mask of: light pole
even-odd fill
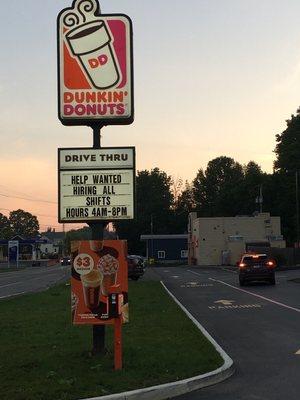
[[[151,234],[151,257],[153,260],[153,214],[151,214],[150,230]]]
[[[299,204],[298,187],[298,170],[296,170],[295,180],[296,192],[296,234],[297,244],[297,248],[299,248]]]

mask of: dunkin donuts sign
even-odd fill
[[[59,118],[64,125],[90,125],[95,123],[112,124],[130,124],[133,120],[133,79],[132,56],[132,25],[129,17],[122,14],[101,14],[98,0],[75,0],[71,8],[63,9],[58,17],[58,64]]]
[[[72,264],[71,281],[71,298],[72,320],[73,324],[113,324],[115,318],[121,318],[122,322],[128,322],[128,293],[127,262],[126,258],[127,252],[126,242],[118,240],[92,240],[88,241],[71,241]]]

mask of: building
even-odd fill
[[[140,239],[143,241],[146,241],[146,255],[148,259],[152,258],[159,261],[187,261],[188,255],[188,234],[171,234],[169,235],[141,235]]]
[[[45,240],[40,237],[33,237],[27,238],[17,235],[8,240],[6,239],[0,239],[0,262],[8,262],[12,255],[11,251],[14,247],[15,253],[14,258],[16,258],[20,261],[30,261],[28,262],[34,261],[40,258],[40,246],[44,244]]]
[[[281,228],[280,217],[271,217],[269,213],[262,213],[252,216],[223,217],[209,218],[197,218],[197,213],[189,213],[189,219],[188,236],[189,264],[206,265],[234,265],[239,259],[242,254],[253,246],[273,247],[282,248],[286,247],[285,242],[281,234]]]
[[[43,244],[41,244],[40,248],[41,254],[45,257],[49,256],[50,255],[58,255],[62,253],[63,245],[64,245],[65,233],[63,232],[58,232],[50,230],[49,231],[41,233],[41,238],[46,242]]]

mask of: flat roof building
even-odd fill
[[[281,234],[281,226],[280,217],[271,217],[269,213],[262,213],[251,216],[197,218],[197,214],[194,212],[189,214],[188,239],[189,257],[189,263],[199,265],[233,265],[239,260],[240,256],[252,246],[277,247],[282,248],[287,246]]]

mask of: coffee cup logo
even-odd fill
[[[116,85],[120,80],[121,75],[116,56],[115,56],[112,44],[112,36],[106,22],[99,16],[95,16],[98,6],[97,0],[76,0],[73,4],[73,9],[66,14],[63,20],[64,25],[66,29],[65,37],[65,41],[73,57],[78,60],[86,76],[94,87],[98,89],[107,89]]]

